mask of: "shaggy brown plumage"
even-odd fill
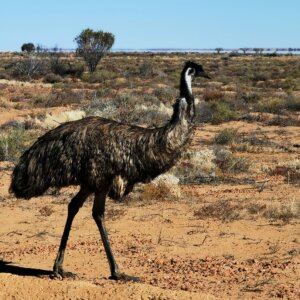
[[[81,185],[80,191],[72,200],[69,205],[68,217],[57,257],[54,266],[54,275],[63,277],[70,275],[62,269],[64,252],[72,222],[76,214],[89,194],[95,193],[93,216],[98,226],[109,262],[113,279],[136,280],[137,278],[120,273],[111,251],[104,223],[104,213],[105,199],[107,195],[115,199],[119,199],[131,191],[135,183],[142,182],[148,182],[174,165],[191,137],[195,112],[194,100],[190,84],[193,77],[198,76],[207,77],[201,66],[188,61],[181,74],[180,97],[174,105],[174,113],[169,123],[162,127],[150,129],[124,124],[98,117],[88,117],[80,120],[65,123],[50,131],[41,137],[22,155],[18,164],[13,171],[10,189],[18,198],[29,198],[43,194],[50,187],[61,187],[71,185]]]

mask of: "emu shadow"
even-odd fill
[[[46,276],[50,276],[54,273],[52,271],[39,269],[23,267],[14,265],[13,264],[12,262],[4,261],[5,260],[0,260],[0,274],[3,273],[9,273],[15,275],[23,276],[42,277]]]

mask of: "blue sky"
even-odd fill
[[[95,0],[23,0],[1,0],[0,7],[1,11],[0,26],[0,51],[13,50],[19,50],[21,45],[25,42],[31,42],[49,47],[58,46],[62,48],[75,48],[74,37],[87,27],[97,30],[102,30],[114,33],[116,38],[114,48],[212,48],[219,47],[228,48],[251,47],[300,47],[300,0],[157,0],[113,0],[109,1]]]

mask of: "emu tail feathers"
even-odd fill
[[[28,199],[34,196],[36,196],[40,195],[47,190],[48,186],[43,184],[43,182],[38,183],[38,178],[33,182],[32,178],[33,180],[32,174],[29,174],[28,169],[28,161],[25,161],[21,159],[14,169],[12,176],[11,184],[9,190],[9,192],[14,194],[18,198],[23,198]]]

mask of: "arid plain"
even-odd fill
[[[300,60],[298,56],[215,54],[110,54],[102,60],[95,73],[90,74],[84,71],[82,62],[72,54],[42,54],[29,57],[18,53],[0,53],[0,299],[276,299],[300,299],[300,71]],[[109,280],[109,267],[96,225],[91,217],[92,199],[88,200],[75,218],[66,252],[65,269],[77,273],[77,279],[51,279],[51,272],[66,218],[68,203],[79,188],[73,186],[57,190],[52,189],[42,196],[26,200],[17,199],[8,192],[12,170],[22,152],[34,142],[37,137],[61,123],[91,115],[96,115],[127,123],[150,127],[161,126],[168,121],[172,113],[172,105],[178,95],[180,70],[187,59],[201,64],[212,79],[197,79],[192,87],[196,100],[197,114],[195,130],[191,143],[176,166],[164,177],[150,184],[138,186],[121,203],[108,199],[106,209],[106,222],[113,250],[122,272],[142,277],[143,283],[122,283]],[[29,58],[39,65],[38,71],[29,75],[23,71]]]

